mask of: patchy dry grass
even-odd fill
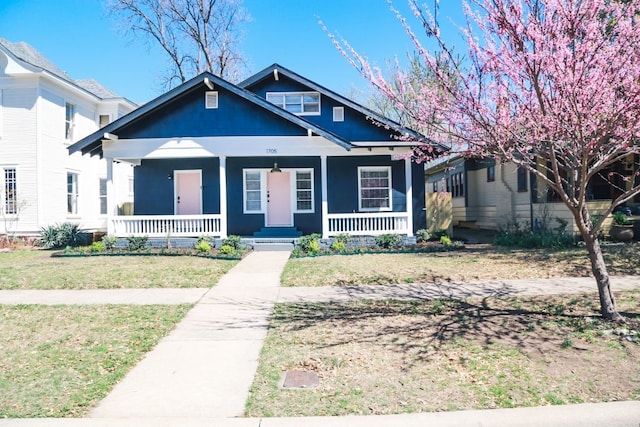
[[[75,417],[85,415],[88,409],[104,397],[119,380],[183,318],[190,306],[28,306],[0,306],[0,419],[6,417]]]
[[[51,251],[35,250],[18,250],[6,253],[0,253],[0,289],[8,290],[17,289],[97,289],[120,288],[173,288],[212,287],[220,277],[235,265],[238,261],[218,260],[186,256],[113,256],[58,258],[51,257]]]
[[[246,416],[315,416],[357,414],[380,414],[510,407],[633,399],[640,399],[640,335],[626,331],[617,331],[599,320],[597,295],[542,297],[458,301],[448,300],[402,302],[394,301],[366,301],[351,303],[277,305],[246,409]],[[290,369],[315,371],[320,376],[320,388],[305,390],[283,390],[280,386],[283,373]],[[617,294],[619,307],[638,327],[640,291]],[[629,334],[627,340],[616,333]]]
[[[434,282],[565,277],[582,277],[591,275],[590,264],[585,250],[580,248],[560,251],[530,250],[507,250],[494,247],[484,247],[477,249],[471,249],[442,253],[412,254],[373,254],[344,256],[340,255],[292,259],[288,262],[282,277],[283,286],[316,286]],[[604,247],[605,257],[610,274],[615,275],[640,275],[640,243],[630,245],[609,245]]]

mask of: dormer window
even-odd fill
[[[320,115],[320,94],[317,92],[271,92],[266,94],[266,99],[270,102],[294,114],[301,115]]]

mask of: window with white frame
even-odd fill
[[[263,203],[263,180],[261,170],[244,170],[243,188],[244,198],[244,213],[260,213],[264,212]]]
[[[107,180],[103,178],[99,178],[99,200],[100,208],[99,212],[102,216],[107,214]]]
[[[296,170],[295,174],[296,206],[296,212],[314,212],[314,204],[313,195],[314,191],[313,184],[313,172],[312,168],[307,170]]]
[[[344,120],[344,107],[340,106],[338,107],[333,107],[333,121],[336,122],[343,122]]]
[[[67,102],[65,105],[65,139],[72,140],[73,136],[73,132],[75,123],[75,105]]]
[[[392,192],[391,177],[391,167],[358,167],[359,181],[359,209],[362,211],[387,211],[391,210],[391,196]]]
[[[67,214],[78,214],[78,199],[79,195],[78,186],[78,173],[67,172]]]
[[[17,170],[14,168],[4,168],[4,213],[8,215],[13,215],[18,213],[17,186]]]
[[[208,109],[217,109],[218,107],[218,92],[216,91],[207,91],[205,94],[205,108]]]
[[[320,94],[317,92],[272,92],[266,94],[266,99],[277,106],[297,115],[320,115]]]

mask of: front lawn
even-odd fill
[[[281,280],[284,286],[304,286],[363,285],[432,282],[494,280],[565,277],[582,277],[591,275],[591,268],[585,249],[581,248],[554,251],[546,250],[511,250],[494,247],[475,248],[439,253],[339,255],[290,259],[286,266]],[[626,245],[604,245],[603,249],[610,275],[640,275],[640,243]]]
[[[108,394],[115,384],[182,319],[191,306],[187,305],[169,306],[131,306],[127,305],[89,306],[0,306],[0,404],[0,418],[49,417],[78,417],[86,415],[89,409]]]
[[[25,289],[100,289],[123,288],[175,288],[212,287],[221,277],[239,261],[211,259],[191,256],[105,256],[83,257],[52,257],[53,251],[33,249],[0,253],[0,289],[6,290]]]

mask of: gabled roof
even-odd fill
[[[276,63],[275,63],[238,84],[238,86],[246,89],[267,78],[271,78],[276,72],[287,77],[324,95],[361,113],[366,116],[371,118],[373,122],[376,122],[389,127],[394,130],[417,141],[426,141],[425,137],[419,133],[405,127],[394,121],[339,94],[316,83]]]
[[[139,108],[116,120],[99,130],[68,147],[69,153],[80,152],[84,154],[102,155],[102,142],[105,133],[118,134],[120,129],[148,115],[168,102],[181,96],[200,86],[205,86],[207,81],[228,91],[302,128],[321,136],[349,151],[353,146],[350,142],[342,137],[296,115],[278,107],[253,93],[246,90],[208,72],[205,72],[158,97]]]
[[[44,71],[61,79],[77,87],[102,100],[109,99],[122,99],[135,106],[135,104],[117,95],[110,91],[93,79],[77,80],[72,79],[67,73],[59,68],[52,62],[32,46],[25,42],[21,42],[13,43],[3,38],[0,38],[0,49],[4,48],[4,50],[17,59],[31,66]]]

